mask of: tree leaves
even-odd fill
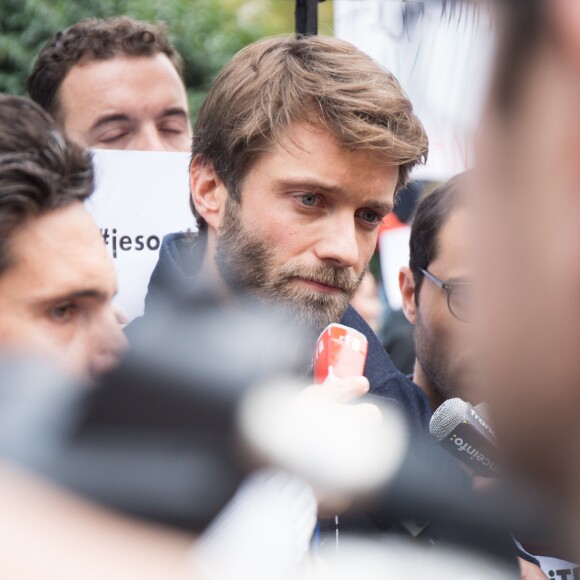
[[[61,0],[0,0],[0,92],[25,95],[25,81],[41,48],[54,33],[84,18],[126,15],[140,19],[165,22],[171,39],[183,57],[185,82],[189,93],[191,109],[194,117],[211,82],[219,70],[238,50],[261,37],[294,31],[294,0],[85,0],[81,1]],[[321,4],[322,30],[330,32],[332,13],[329,1]]]

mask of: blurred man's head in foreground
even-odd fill
[[[516,466],[567,500],[578,501],[578,476],[577,443],[580,431],[577,415],[580,407],[580,162],[580,3],[574,0],[497,1],[502,29],[494,80],[478,144],[479,184],[477,215],[482,263],[482,307],[479,318],[486,374],[481,396],[493,404],[497,429]]]
[[[0,350],[49,356],[79,377],[87,378],[106,370],[116,362],[125,345],[125,340],[115,318],[111,303],[116,287],[116,277],[113,263],[105,248],[99,230],[82,204],[93,191],[93,169],[90,155],[66,140],[56,128],[49,115],[29,100],[17,97],[0,96]]]
[[[470,171],[453,178],[439,187],[426,197],[418,207],[412,226],[410,238],[410,258],[409,267],[402,268],[399,277],[405,316],[415,327],[414,334],[416,354],[414,380],[428,395],[434,409],[449,398],[458,396],[472,402],[473,388],[473,341],[470,337],[472,313],[473,254],[471,250],[470,219],[467,203]]]
[[[28,79],[27,86],[30,97],[52,114],[68,137],[85,147],[112,149],[175,151],[190,151],[191,133],[186,92],[182,78],[181,58],[169,40],[163,27],[127,17],[114,17],[105,19],[87,19],[55,34],[42,50]]]
[[[208,236],[208,253],[205,265],[226,290],[241,289],[288,305],[303,323],[318,328],[339,320],[361,281],[376,245],[380,222],[393,206],[396,190],[407,182],[410,170],[427,156],[427,136],[396,79],[353,45],[338,39],[312,36],[275,38],[259,41],[239,52],[217,76],[199,113],[194,132],[191,178],[192,206],[201,233]]]

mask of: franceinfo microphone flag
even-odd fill
[[[454,398],[446,401],[436,410],[430,422],[430,433],[442,447],[470,468],[478,475],[489,477],[498,477],[500,469],[495,460],[497,453],[495,434],[478,409],[458,398]]]

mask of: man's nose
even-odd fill
[[[131,144],[131,149],[143,151],[165,151],[166,147],[165,142],[157,127],[152,123],[148,124],[143,124],[135,136]]]
[[[323,261],[331,263],[334,267],[345,268],[353,267],[358,264],[360,257],[359,243],[357,237],[357,232],[356,225],[353,215],[345,217],[339,217],[333,220],[328,220],[321,230],[319,239],[315,247],[315,251],[318,258]]]
[[[94,330],[95,343],[90,364],[90,372],[91,376],[96,377],[113,369],[119,362],[122,356],[127,350],[129,345],[126,337],[119,322],[118,311],[111,309]]]

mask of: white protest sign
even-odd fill
[[[179,231],[195,230],[195,221],[189,207],[189,190],[188,177],[189,153],[120,151],[94,151],[96,178],[96,191],[85,204],[101,231],[105,243],[115,262],[118,279],[118,292],[116,303],[124,312],[130,320],[142,314],[149,278],[158,258],[161,241],[166,234]]]

